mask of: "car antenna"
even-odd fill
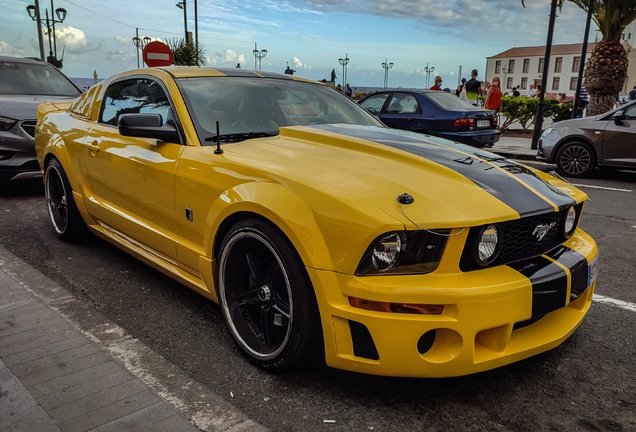
[[[219,122],[217,119],[216,124],[216,131],[217,135],[216,137],[217,147],[214,152],[214,154],[221,154],[224,152],[223,151],[220,147],[220,131]]]

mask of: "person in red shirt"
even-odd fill
[[[430,86],[430,90],[442,91],[441,85],[442,83],[442,79],[440,76],[436,76],[434,85],[431,88]]]
[[[502,92],[500,88],[500,81],[499,77],[493,77],[492,84],[488,90],[484,107],[486,109],[498,111],[501,111],[502,105]]]

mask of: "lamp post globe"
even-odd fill
[[[348,52],[343,60],[343,58],[339,58],[338,61],[340,65],[341,65],[343,69],[342,80],[342,86],[344,90],[346,83],[346,76],[347,66],[350,60],[348,57]]]

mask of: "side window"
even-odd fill
[[[383,94],[373,95],[359,104],[373,114],[379,114],[389,94],[385,93]]]
[[[636,105],[633,105],[631,106],[625,110],[625,119],[636,119]]]
[[[398,114],[413,114],[419,112],[419,105],[414,95],[409,93],[394,93],[394,94],[389,104],[387,109],[387,113]]]
[[[132,80],[122,81],[112,84],[107,90],[105,94],[101,112],[99,122],[117,126],[118,119],[121,114],[134,113],[153,113],[161,115],[164,123],[166,122],[169,116],[170,106],[168,99],[163,89],[157,82],[147,79],[134,79]]]

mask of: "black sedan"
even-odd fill
[[[592,173],[596,166],[611,167],[625,169],[636,169],[636,102],[632,102],[598,116],[574,119],[559,122],[545,129],[538,144],[537,159],[550,163],[555,163],[560,174],[571,177],[585,177]]]
[[[376,92],[360,101],[360,105],[379,118],[389,127],[427,134],[452,140],[477,147],[492,147],[499,139],[500,133],[497,129],[497,118],[496,113],[490,110],[480,109],[450,93],[446,92],[427,90],[400,90]]]

